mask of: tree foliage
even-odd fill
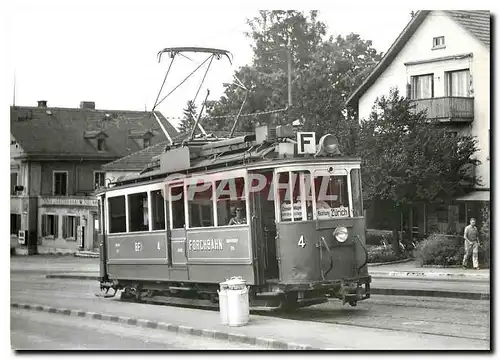
[[[319,136],[328,132],[338,134],[344,153],[353,153],[354,145],[350,139],[355,132],[351,125],[357,123],[346,117],[344,102],[349,95],[364,79],[371,69],[382,57],[371,45],[371,41],[364,41],[357,34],[326,38],[326,25],[318,20],[318,11],[312,11],[307,15],[301,12],[291,10],[285,11],[275,11],[260,11],[258,16],[247,21],[251,31],[246,35],[253,41],[253,60],[251,64],[242,67],[234,73],[249,90],[247,100],[243,108],[242,114],[286,108],[288,100],[288,69],[287,54],[283,49],[289,50],[292,61],[292,106],[289,111],[255,117],[241,117],[238,129],[245,131],[252,131],[255,125],[270,123],[284,124],[299,120],[304,130],[316,131]],[[210,116],[236,115],[244,99],[245,91],[235,86],[228,86],[220,100],[207,105],[207,111]],[[208,127],[215,130],[230,128],[235,118],[231,118],[207,119]]]
[[[374,200],[392,200],[396,206],[402,206],[419,201],[428,201],[445,200],[460,195],[481,181],[469,170],[480,162],[473,157],[477,150],[477,141],[473,136],[461,134],[454,136],[441,124],[436,121],[427,119],[425,112],[416,112],[410,100],[400,96],[398,90],[392,89],[389,95],[378,98],[368,120],[362,122],[359,137],[359,153],[363,160],[363,188],[366,198]]]
[[[183,113],[184,115],[180,122],[179,128],[179,132],[182,133],[190,133],[196,121],[196,106],[192,100],[189,100],[187,103],[186,108],[183,109]]]

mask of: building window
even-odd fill
[[[77,216],[63,216],[63,238],[66,239],[76,240],[77,228],[78,227],[80,218]]]
[[[11,172],[11,195],[16,195],[15,187],[16,187],[18,179],[18,173],[16,172]]]
[[[152,220],[152,230],[165,230],[165,202],[161,190],[151,191]]]
[[[444,36],[439,36],[441,37],[434,37],[433,40],[433,49],[440,48],[444,48],[445,46],[445,40]]]
[[[64,196],[67,195],[67,188],[68,174],[66,171],[62,172],[55,171],[53,175],[54,192],[53,190],[54,195]]]
[[[450,72],[446,72],[446,95],[456,97],[470,97],[470,73],[468,69],[466,70],[454,71]]]
[[[434,87],[433,74],[425,74],[427,75],[412,76],[411,79],[412,99],[426,99],[434,97]]]
[[[97,139],[97,147],[98,151],[105,151],[105,140],[103,139]]]
[[[170,201],[172,207],[171,216],[171,229],[181,229],[185,227],[185,218],[184,195],[184,189],[182,185],[180,186],[171,187],[169,191],[170,191],[169,201]]]
[[[21,216],[22,215],[18,214],[11,213],[11,234],[17,236],[19,231],[21,228]]]
[[[119,233],[126,232],[126,223],[125,200],[125,196],[119,196],[113,197],[108,199],[109,224],[109,233]]]
[[[143,148],[147,148],[147,147],[151,146],[151,139],[149,138],[144,138],[143,141]]]
[[[128,195],[128,202],[129,228],[129,232],[145,231],[149,231],[149,217],[148,200],[148,196],[146,192],[141,193]]]
[[[57,238],[58,236],[58,216],[56,215],[45,214],[43,215],[42,216],[42,235],[43,237],[47,237],[52,236],[50,237]]]
[[[97,189],[105,186],[105,172],[95,171],[94,174],[94,189]]]

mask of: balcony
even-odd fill
[[[58,206],[79,207],[98,207],[97,198],[90,196],[40,196],[38,199],[38,205],[46,207],[55,206],[60,207]]]
[[[474,98],[470,97],[441,97],[439,98],[434,98],[413,100],[416,105],[414,110],[418,112],[423,110],[427,110],[427,119],[436,119],[443,122],[472,122],[474,118]]]

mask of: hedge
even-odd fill
[[[389,262],[398,260],[403,259],[408,257],[407,254],[400,254],[399,256],[395,254],[391,246],[385,247],[382,245],[367,245],[368,259],[368,263],[378,263]]]
[[[432,234],[427,238],[425,239],[417,246],[416,257],[421,261],[422,265],[435,265],[446,266],[461,265],[465,251],[464,246],[464,239],[462,236],[437,234]],[[481,246],[478,254],[480,266],[489,266],[489,241],[485,239],[480,242]],[[469,260],[469,266],[472,261],[472,254]]]

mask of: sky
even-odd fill
[[[49,107],[78,107],[81,101],[94,101],[98,109],[119,110],[151,110],[170,61],[167,55],[162,58],[161,64],[157,60],[157,52],[166,47],[185,46],[197,46],[226,49],[233,54],[233,65],[224,59],[213,61],[205,82],[196,100],[199,108],[209,88],[209,100],[218,100],[223,90],[222,82],[231,82],[231,76],[237,68],[250,62],[252,56],[251,41],[243,34],[250,29],[245,20],[257,15],[257,8],[246,7],[210,6],[203,5],[197,9],[171,7],[172,2],[111,2],[16,1],[11,4],[7,17],[8,79],[11,94],[10,105],[15,101],[16,105],[36,106],[38,100],[47,100]],[[327,25],[329,35],[345,35],[352,32],[360,34],[363,39],[371,40],[378,51],[386,51],[410,19],[411,8],[373,10],[341,9],[325,4],[317,8],[320,14],[319,19]],[[199,70],[157,108],[176,125],[187,101],[193,99],[204,73]],[[206,58],[205,54],[187,54],[191,60],[176,56],[162,93],[164,96]]]

